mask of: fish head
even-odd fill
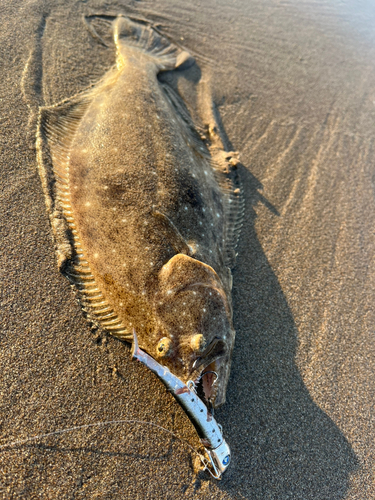
[[[234,341],[234,332],[232,324],[232,313],[230,300],[218,275],[212,267],[184,254],[177,254],[162,267],[158,276],[158,290],[155,296],[154,308],[157,327],[157,334],[151,355],[161,364],[168,367],[172,373],[186,383],[190,380],[195,382],[199,395],[209,404],[216,407],[225,402],[225,394],[229,376],[231,355]]]

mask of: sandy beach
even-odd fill
[[[179,0],[83,1],[3,0],[1,7],[0,166],[1,325],[0,334],[0,499],[242,499],[361,500],[375,498],[375,339],[374,335],[375,243],[375,173],[374,164],[375,76],[375,8],[370,1],[310,0]],[[68,282],[58,271],[49,219],[37,166],[35,146],[36,119],[39,106],[55,104],[95,83],[115,62],[115,53],[91,37],[82,17],[98,13],[149,19],[168,37],[185,47],[196,58],[200,78],[210,85],[228,149],[239,152],[246,211],[233,278],[233,301],[236,338],[226,404],[215,412],[233,452],[232,464],[221,482],[215,482],[205,473],[193,471],[198,438],[187,417],[151,371],[130,360],[130,345],[90,329]],[[9,447],[2,445],[32,436],[86,424],[123,420],[128,422],[85,428]],[[174,433],[177,437],[140,421],[153,423]]]

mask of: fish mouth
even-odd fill
[[[227,351],[225,342],[219,337],[215,337],[207,347],[201,356],[197,357],[192,366],[191,378],[194,382],[198,396],[203,400],[208,407],[214,407],[217,394],[222,381],[220,380],[219,376],[222,366],[225,362]]]

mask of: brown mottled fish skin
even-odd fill
[[[130,340],[132,329],[136,329],[140,346],[184,381],[197,378],[209,364],[220,375],[211,399],[215,407],[224,402],[234,338],[230,293],[231,276],[225,255],[228,219],[223,192],[217,180],[217,174],[220,164],[213,159],[210,149],[191,128],[165,91],[157,76],[160,71],[174,69],[187,60],[188,56],[149,27],[119,16],[114,23],[114,38],[117,50],[117,64],[98,85],[71,104],[41,113],[39,147],[42,170],[47,168],[42,157],[43,128],[50,147],[54,170],[59,179],[49,202],[56,234],[65,233],[65,243],[58,243],[63,270],[82,293],[82,303],[93,320],[119,338]],[[58,152],[59,141],[65,144]]]

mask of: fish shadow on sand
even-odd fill
[[[232,362],[232,372],[227,393],[227,402],[216,414],[233,453],[232,463],[218,487],[235,498],[240,494],[247,498],[270,498],[280,500],[284,498],[337,500],[344,498],[349,486],[349,477],[358,466],[358,461],[349,443],[336,425],[313,401],[303,381],[295,361],[297,346],[297,330],[292,314],[277,278],[269,263],[258,239],[255,228],[256,213],[254,207],[259,201],[277,216],[278,212],[259,192],[263,185],[242,165],[238,166],[245,196],[245,212],[243,229],[240,237],[237,262],[233,274],[234,284],[233,291],[234,323],[236,330],[236,340]],[[172,86],[182,88],[182,79],[197,84],[202,76],[199,68],[196,64],[187,71],[174,72],[166,76]],[[226,151],[234,150],[222,123],[218,110],[213,109]]]
[[[305,386],[295,361],[297,345],[297,330],[292,314],[277,278],[264,253],[256,234],[254,205],[259,201],[266,202],[258,191],[261,187],[260,182],[246,169],[242,166],[241,174],[246,200],[246,209],[243,229],[238,250],[239,254],[234,274],[233,302],[234,306],[234,324],[237,332],[226,404],[217,413],[218,420],[222,423],[233,454],[232,464],[219,487],[235,498],[239,492],[247,498],[298,499],[343,499],[348,491],[350,474],[358,467],[358,460],[349,443],[337,426],[314,402]]]

